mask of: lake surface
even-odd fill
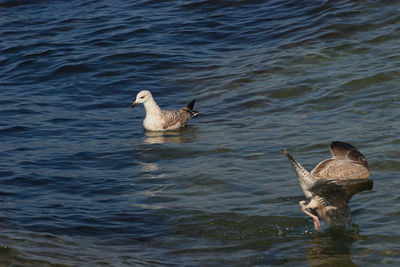
[[[400,266],[400,90],[400,1],[394,1],[137,1],[0,1],[0,235],[0,266],[285,266]],[[359,149],[369,161],[374,189],[354,196],[351,202],[354,231],[348,235],[333,233],[323,224],[322,234],[316,234],[311,218],[302,213],[298,204],[304,197],[295,174],[282,151],[286,147],[308,170],[330,156],[329,143],[335,140],[349,142]],[[201,113],[180,131],[162,134],[145,132],[141,124],[145,114],[143,105],[131,110],[130,105],[139,90],[150,90],[160,106],[166,109],[177,109],[196,98],[195,109]]]

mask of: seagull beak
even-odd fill
[[[138,103],[136,101],[132,103],[131,108],[133,109]]]

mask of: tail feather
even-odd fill
[[[298,177],[300,184],[305,195],[308,198],[312,196],[312,194],[309,190],[309,189],[313,184],[315,179],[312,177],[311,173],[304,168],[299,162],[292,157],[286,149],[284,149],[284,152],[290,161]]]
[[[189,102],[184,109],[188,111],[192,117],[196,116],[198,113],[197,111],[192,108],[194,108],[195,100],[193,100]]]

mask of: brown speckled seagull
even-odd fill
[[[308,201],[300,201],[299,203],[303,212],[310,216],[314,221],[315,228],[319,233],[321,230],[318,216],[322,218],[328,225],[331,228],[347,231],[351,230],[351,214],[349,206],[349,201],[353,195],[359,192],[373,189],[373,183],[369,178],[369,171],[368,164],[364,156],[353,146],[345,142],[333,141],[330,146],[332,158],[321,162],[310,172],[301,166],[289,153],[285,148],[284,152],[289,159],[298,177],[300,184],[305,195]]]
[[[146,116],[143,122],[143,125],[146,130],[153,131],[158,131],[175,130],[186,125],[190,119],[199,113],[193,109],[195,100],[193,100],[187,104],[187,106],[182,108],[178,110],[162,110],[157,104],[149,91],[143,90],[138,93],[135,100],[131,106],[132,109],[138,104],[142,103],[145,106]]]

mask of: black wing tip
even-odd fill
[[[345,142],[339,141],[333,141],[330,145],[331,148],[336,148],[346,151],[353,150],[357,150],[357,148],[350,144]]]
[[[373,181],[369,179],[366,186],[366,190],[372,190],[373,189],[373,185],[374,185]]]
[[[193,100],[188,103],[185,108],[186,108],[186,110],[190,113],[191,117],[193,117],[199,114],[200,113],[192,108],[194,108],[195,100],[194,98]]]
[[[195,102],[195,99],[192,100],[188,103],[186,107],[190,110],[193,110]]]
[[[362,153],[355,147],[351,144],[339,141],[333,141],[330,146],[331,151],[337,156],[347,157],[349,159],[364,165],[364,166],[368,168],[368,163],[366,159]]]

